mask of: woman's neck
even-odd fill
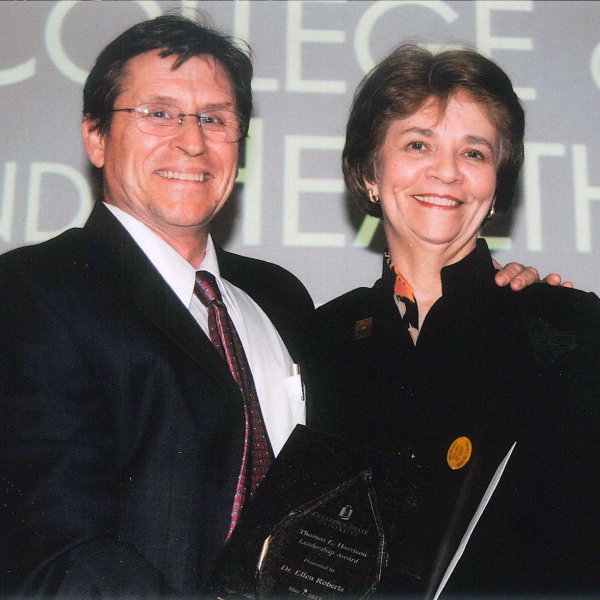
[[[419,331],[427,314],[432,306],[442,295],[441,271],[443,267],[459,261],[473,249],[464,247],[460,253],[446,246],[430,245],[421,244],[411,245],[400,243],[389,243],[389,251],[393,264],[411,286],[417,302],[419,318]]]

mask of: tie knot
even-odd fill
[[[222,297],[218,285],[214,276],[210,273],[206,271],[198,271],[196,274],[196,278],[195,293],[204,305],[207,306],[214,302],[222,302]]]

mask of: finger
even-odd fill
[[[560,275],[556,273],[552,273],[548,275],[541,281],[544,283],[551,284],[549,285],[557,286],[561,285],[562,279]]]
[[[573,288],[575,287],[571,281],[566,281],[561,284],[562,287]]]
[[[511,282],[522,273],[525,269],[525,267],[519,263],[511,262],[504,267],[496,274],[495,279],[498,285],[502,286],[506,285]],[[524,283],[525,279],[520,281],[521,288]]]
[[[511,289],[516,290],[514,291],[520,290],[534,283],[539,282],[539,274],[537,270],[533,267],[525,267],[522,271],[511,280],[510,285]]]

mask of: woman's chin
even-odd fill
[[[472,236],[466,236],[459,231],[444,231],[439,228],[428,231],[421,232],[417,236],[422,242],[433,249],[440,249],[444,250],[450,247],[461,247],[468,243],[472,240],[473,246],[476,238],[476,234]]]

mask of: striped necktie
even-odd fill
[[[249,489],[250,498],[264,477],[270,466],[273,459],[273,453],[264,423],[250,367],[238,334],[224,303],[214,275],[206,271],[197,271],[194,292],[207,309],[209,334],[210,340],[228,366],[233,377],[240,390],[243,399],[246,425],[243,457],[232,511],[230,528],[228,538],[234,528]],[[250,485],[248,486],[248,472],[250,476]]]

